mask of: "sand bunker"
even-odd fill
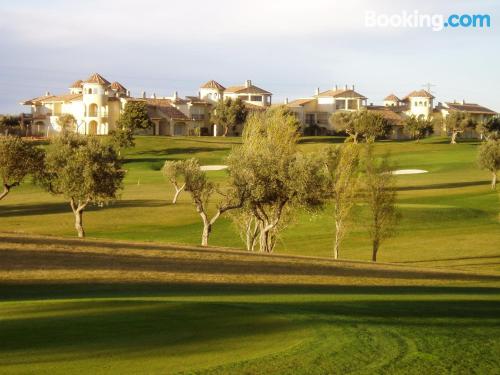
[[[428,171],[427,170],[415,169],[399,169],[401,170],[396,170],[392,172],[392,174],[396,175],[400,175],[417,174],[428,173]]]
[[[206,165],[204,166],[200,166],[200,169],[203,171],[215,171],[227,169],[229,167],[226,165]]]

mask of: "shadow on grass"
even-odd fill
[[[433,184],[414,186],[407,186],[397,187],[397,191],[407,191],[420,190],[441,189],[445,189],[458,188],[474,186],[486,185],[490,185],[492,181],[486,180],[476,180],[478,181],[459,182],[445,183]]]
[[[316,137],[318,138],[312,137],[308,137],[306,138],[300,138],[298,143],[301,144],[317,144],[321,143],[332,144],[340,144],[345,142],[346,137]]]
[[[0,282],[0,300],[9,301],[38,300],[76,298],[118,298],[141,297],[189,297],[238,296],[242,295],[255,296],[278,295],[331,295],[374,296],[378,298],[385,296],[400,296],[404,297],[427,296],[438,299],[444,296],[496,297],[500,297],[500,288],[495,287],[441,286],[402,286],[344,285],[304,284],[297,285],[283,284],[254,284],[174,282],[169,283],[151,282],[108,283],[104,282],[72,282],[16,283]]]
[[[0,217],[7,217],[26,216],[55,214],[72,212],[69,203],[63,202],[58,203],[30,204],[8,205],[0,206]],[[101,207],[94,205],[90,205],[86,208],[85,212],[97,211],[109,208],[120,209],[120,208],[147,207],[160,207],[169,205],[168,201],[152,200],[120,200]]]

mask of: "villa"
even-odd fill
[[[78,80],[69,86],[69,93],[53,95],[48,92],[44,95],[20,103],[31,107],[31,113],[22,115],[22,122],[31,123],[31,135],[38,135],[47,136],[61,131],[59,120],[62,115],[69,114],[75,118],[75,131],[82,134],[106,135],[115,128],[118,120],[127,102],[142,101],[146,103],[149,117],[154,125],[150,130],[142,132],[153,135],[168,135],[172,136],[193,135],[218,135],[216,125],[210,124],[210,114],[217,101],[227,98],[241,98],[249,110],[262,110],[271,105],[271,93],[252,84],[250,80],[246,81],[244,85],[226,88],[215,81],[209,81],[201,86],[198,96],[188,96],[184,99],[179,97],[176,91],[171,97],[157,97],[155,93],[148,97],[144,91],[140,97],[132,97],[129,91],[119,82],[110,82],[98,73],[94,73],[85,80]],[[232,134],[237,135],[241,134],[241,129],[233,129]]]
[[[68,93],[53,95],[48,92],[45,95],[21,102],[31,108],[31,114],[22,114],[21,119],[24,123],[31,123],[31,134],[45,136],[61,131],[59,120],[63,114],[70,114],[76,119],[75,131],[81,134],[105,135],[114,129],[120,116],[128,102],[139,101],[146,103],[148,115],[154,126],[143,133],[153,135],[183,136],[188,135],[221,135],[221,129],[210,121],[211,114],[217,102],[227,99],[241,99],[249,111],[262,111],[272,105],[272,93],[253,84],[251,80],[247,80],[241,85],[225,86],[214,80],[210,80],[200,86],[198,95],[181,98],[176,91],[170,96],[159,97],[154,92],[149,98],[144,91],[139,97],[133,97],[128,89],[119,82],[110,82],[98,73],[94,73],[85,80],[78,80],[71,84]],[[367,97],[356,91],[354,85],[341,87],[336,85],[331,89],[322,92],[318,87],[312,96],[289,101],[285,99],[284,105],[294,113],[301,125],[301,131],[305,134],[332,134],[335,130],[330,122],[331,115],[339,111],[353,111],[367,110],[381,115],[393,126],[389,138],[400,139],[408,138],[403,126],[405,118],[412,116],[423,119],[444,118],[454,111],[458,111],[470,114],[476,121],[480,122],[494,116],[499,116],[496,112],[478,104],[462,102],[449,102],[434,104],[435,96],[425,90],[412,91],[401,99],[393,93],[383,98],[383,105],[367,105]],[[228,134],[237,136],[242,134],[243,124],[232,126]],[[477,133],[472,130],[462,134],[466,137],[478,137]],[[437,127],[436,132],[447,134],[447,129]]]

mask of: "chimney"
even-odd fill
[[[156,99],[156,95],[154,92],[151,96],[152,99]]]
[[[334,90],[337,91],[338,91],[338,86],[336,83],[335,86]]]
[[[247,88],[251,86],[252,84],[251,80],[246,80],[245,83],[245,87]]]
[[[176,90],[173,95],[174,100],[178,99],[178,93]]]
[[[351,88],[354,92],[355,89],[355,87],[354,83],[351,87]]]
[[[289,102],[287,96],[284,100],[284,104],[287,105],[288,103]]]
[[[126,93],[127,97],[130,97],[131,95],[130,89],[129,91],[128,89]]]
[[[315,95],[319,95],[320,92],[320,88],[319,87],[315,89]]]
[[[144,98],[145,100],[146,96],[146,92],[144,91],[142,91],[142,98]]]
[[[347,90],[348,89],[348,85],[346,84],[345,83],[344,89]]]
[[[48,91],[46,91],[45,96],[50,96],[50,92]]]
[[[462,99],[462,100],[461,104],[464,105],[465,103],[465,99]]]

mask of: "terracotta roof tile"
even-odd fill
[[[412,97],[422,97],[434,99],[435,97],[427,91],[422,89],[423,90],[419,90],[413,91],[405,97],[402,99],[405,100]]]
[[[328,90],[317,95],[317,97],[325,97],[344,98],[353,98],[366,99],[366,97],[351,89],[340,89],[336,90]]]
[[[303,99],[298,99],[291,101],[287,104],[285,104],[289,107],[295,107],[302,106],[315,100],[316,99],[310,98],[305,98]]]
[[[98,73],[94,73],[83,82],[85,83],[97,83],[102,85],[106,85],[107,87],[111,83],[99,74]]]
[[[116,81],[112,83],[110,87],[114,90],[124,92],[128,91],[127,90],[124,86],[119,83],[119,82]]]
[[[265,90],[254,85],[251,85],[247,87],[246,85],[241,85],[237,86],[232,86],[228,87],[225,91],[225,93],[248,94],[268,94],[270,95],[271,93]]]
[[[392,101],[399,102],[400,100],[396,95],[392,94],[388,95],[388,96],[384,98],[384,101]]]
[[[83,86],[83,82],[82,80],[78,80],[74,82],[73,82],[70,87],[71,88],[81,88]]]
[[[207,88],[212,89],[225,90],[225,87],[221,85],[221,84],[214,80],[211,80],[199,87],[202,88]]]
[[[465,112],[475,114],[488,114],[495,115],[498,114],[494,111],[478,104],[472,103],[457,103],[447,102],[446,104],[450,110]]]

